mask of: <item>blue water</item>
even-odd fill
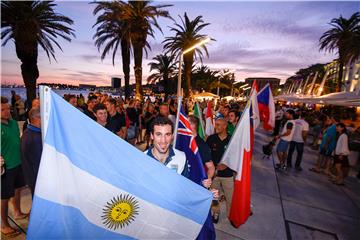
[[[26,89],[23,87],[18,87],[14,88],[1,88],[1,96],[7,97],[10,102],[11,96],[11,92],[13,89],[16,93],[16,94],[20,96],[22,100],[26,101]],[[65,94],[69,94],[80,95],[80,93],[85,97],[85,101],[90,91],[86,90],[65,90],[53,89],[53,91],[60,95],[62,98],[64,95]],[[37,88],[37,97],[39,92],[39,91]]]

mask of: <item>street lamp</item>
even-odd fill
[[[177,95],[179,98],[182,94],[181,93],[181,81],[182,65],[183,55],[184,55],[189,52],[193,50],[210,41],[211,39],[210,37],[206,37],[197,43],[181,52],[180,54],[179,63],[179,69],[178,80],[177,91]]]

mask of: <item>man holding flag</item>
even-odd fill
[[[208,215],[212,196],[211,192],[195,184],[141,152],[84,115],[79,111],[71,106],[48,88],[39,90],[42,97],[42,113],[44,141],[43,150],[36,186],[31,214],[27,239],[145,239],[193,239],[197,237]],[[161,160],[169,148],[172,137],[172,125],[163,124],[168,129],[160,134],[158,145]],[[186,166],[186,160],[182,157],[177,161],[170,162],[178,172],[184,173]],[[157,135],[157,130],[153,133]]]
[[[214,166],[209,155],[210,155],[209,149],[205,149],[203,145],[207,146],[200,137],[193,134],[196,133],[197,125],[191,124],[181,104],[179,107],[178,119],[176,129],[177,129],[176,142],[176,148],[184,152],[188,161],[190,170],[189,179],[198,184],[202,185],[206,188],[210,188],[211,184],[211,179],[214,174]],[[197,238],[199,240],[213,240],[216,238],[215,231],[211,217],[211,213],[209,210],[208,216]],[[205,164],[208,169],[208,176],[205,172],[201,154],[201,152],[204,157]],[[215,198],[219,197],[218,196],[218,191],[215,189],[211,189]],[[196,138],[205,144],[198,146]],[[194,120],[198,120],[195,116],[189,116]],[[181,102],[179,99],[179,105]]]
[[[225,195],[227,215],[229,215],[234,185],[234,179],[233,181],[234,172],[224,164],[220,163],[220,161],[230,141],[230,136],[227,132],[227,128],[228,122],[220,115],[215,121],[215,127],[216,133],[208,137],[206,142],[211,150],[212,159],[216,167],[217,172],[215,177],[213,181],[212,187],[223,191]],[[218,224],[220,212],[220,206],[218,201],[213,201],[212,212],[213,210],[213,222]]]
[[[222,158],[220,164],[226,165],[229,168],[236,172],[234,184],[234,189],[232,197],[231,205],[229,210],[228,217],[232,225],[237,228],[247,220],[251,213],[250,200],[250,193],[251,163],[252,151],[251,147],[252,145],[251,130],[250,111],[250,101],[244,111],[240,121]]]

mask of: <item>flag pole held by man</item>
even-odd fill
[[[48,88],[41,88],[43,109],[42,114],[45,120],[43,132],[45,136],[41,161],[34,197],[27,239],[42,239],[46,238],[69,239],[91,238],[102,239],[116,239],[120,238],[133,239],[149,238],[154,239],[194,239],[200,231],[208,215],[212,197],[211,192],[185,178],[141,152],[81,113]]]
[[[246,222],[251,212],[250,206],[251,160],[252,155],[251,144],[252,139],[251,134],[252,129],[250,125],[250,105],[251,101],[250,100],[245,109],[226,150],[222,158],[221,163],[227,165],[231,169],[235,171],[236,175],[234,183],[234,188],[231,207],[228,217],[232,225],[237,228],[241,225]]]

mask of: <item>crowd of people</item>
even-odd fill
[[[146,154],[167,166],[174,169],[180,174],[188,178],[189,171],[186,158],[184,154],[172,146],[177,110],[177,99],[171,97],[167,99],[157,98],[153,99],[147,98],[142,101],[131,99],[124,100],[100,93],[90,93],[85,100],[84,96],[68,94],[63,96],[66,101],[90,118],[119,137],[145,151]],[[296,149],[297,155],[294,166],[296,170],[302,171],[301,164],[305,145],[309,135],[313,136],[312,146],[316,146],[320,142],[318,162],[309,170],[319,173],[323,172],[328,175],[333,183],[340,185],[344,184],[349,165],[348,156],[350,152],[349,146],[349,139],[355,139],[360,140],[360,128],[352,128],[350,133],[344,123],[336,116],[328,116],[324,114],[312,112],[306,109],[293,109],[286,106],[277,105],[275,126],[273,135],[278,142],[276,150],[279,161],[275,169],[284,170],[293,167],[293,156]],[[2,220],[1,232],[6,235],[16,234],[16,230],[11,227],[7,220],[9,199],[13,205],[15,218],[24,218],[28,216],[21,211],[19,190],[25,185],[29,186],[33,195],[42,151],[40,111],[39,106],[39,98],[32,101],[31,108],[23,112],[19,111],[19,102],[14,92],[10,104],[7,98],[1,97],[1,126],[2,131],[1,162],[2,185],[1,216]],[[199,103],[202,115],[202,119],[197,117],[193,114],[195,103],[192,99],[185,99],[182,104],[189,117],[190,124],[208,177],[202,182],[203,186],[213,191],[215,197],[211,209],[213,223],[218,223],[220,214],[220,201],[226,201],[226,215],[229,214],[234,186],[234,177],[236,173],[225,165],[220,163],[222,157],[245,107],[245,103],[221,101],[215,103],[212,99],[210,104],[204,100]],[[204,138],[199,137],[198,128],[204,118],[209,106],[213,107],[214,126],[215,131]],[[13,119],[25,121],[21,137],[17,122]]]
[[[303,171],[301,164],[305,145],[308,140],[308,135],[312,135],[312,142],[307,143],[314,149],[319,149],[318,158],[314,164],[309,170],[317,173],[322,173],[328,176],[331,182],[338,185],[344,185],[344,181],[348,174],[350,165],[349,160],[350,150],[359,152],[360,142],[360,125],[356,128],[353,123],[346,125],[339,115],[325,113],[322,111],[314,111],[307,109],[293,109],[277,105],[276,107],[274,135],[276,140],[279,140],[276,150],[279,161],[276,165],[276,169],[286,170],[293,167],[292,162],[293,152],[297,150],[297,155],[295,163],[295,169],[299,171]],[[356,177],[360,178],[359,173]],[[280,132],[281,126],[283,131]]]

